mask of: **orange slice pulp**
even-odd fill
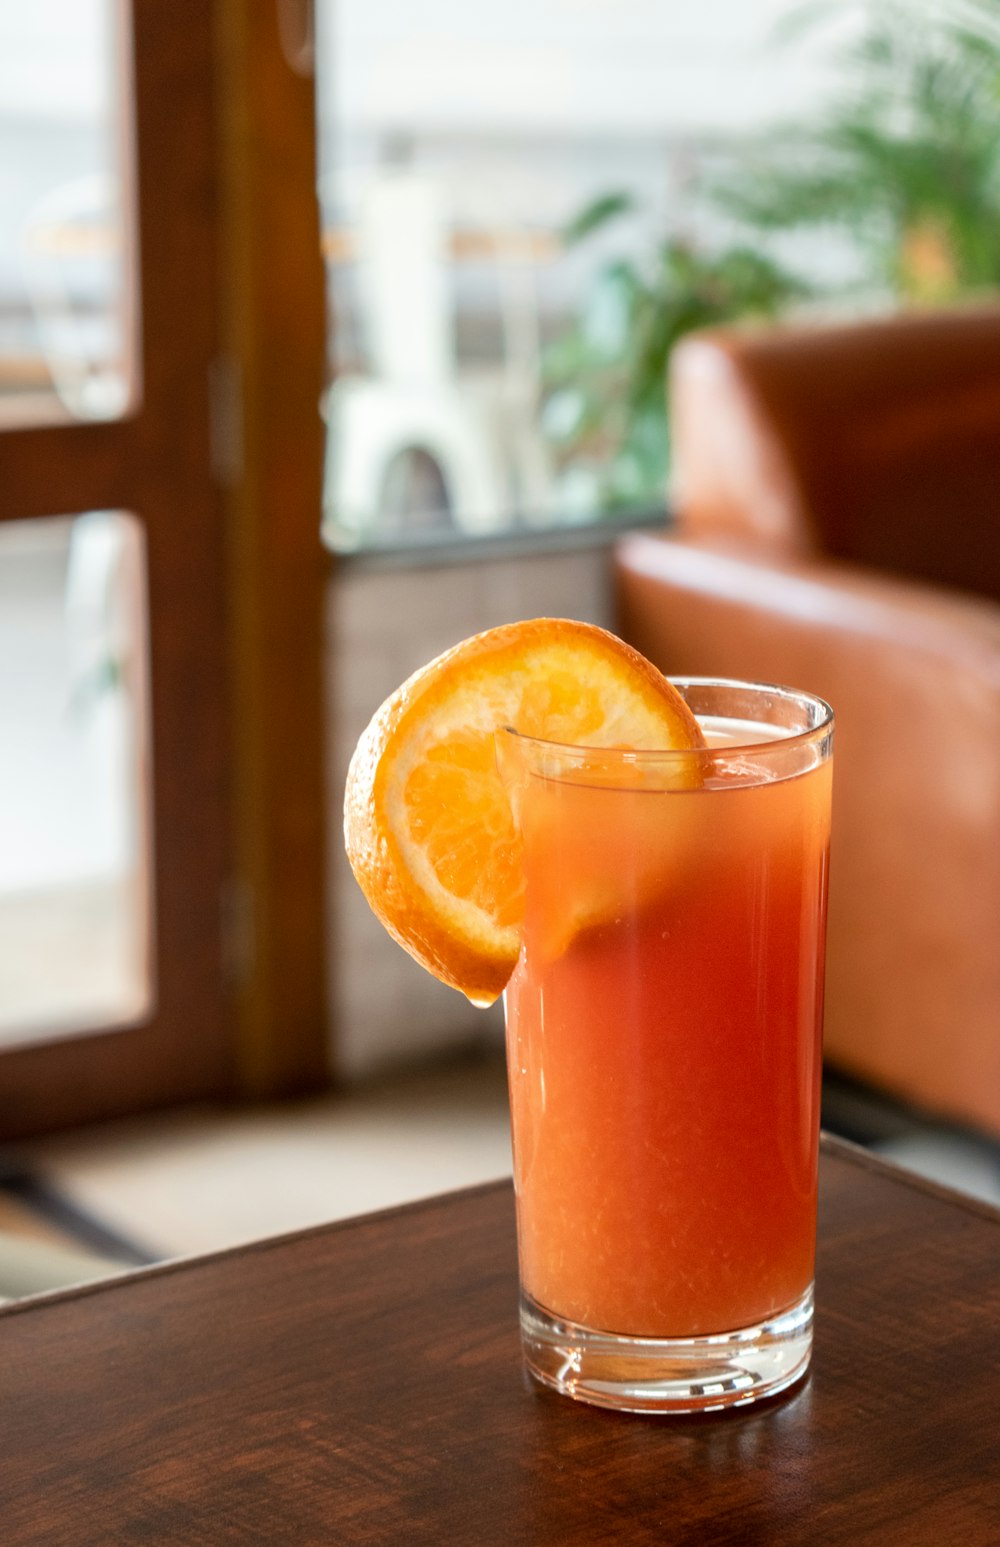
[[[481,1005],[491,1003],[502,991],[519,957],[524,888],[520,836],[496,759],[495,733],[504,727],[541,740],[575,746],[686,749],[704,745],[696,721],[677,691],[645,658],[602,628],[569,620],[540,619],[498,627],[463,641],[414,674],[381,706],[360,739],[348,772],[344,819],[346,849],[352,869],[374,913],[393,937],[428,970]]]

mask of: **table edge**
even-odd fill
[[[864,1169],[958,1207],[1000,1226],[1000,1207],[972,1194],[966,1193],[916,1172],[898,1162],[872,1152],[856,1142],[822,1131],[820,1141],[821,1153],[825,1153],[855,1164]]]
[[[0,1304],[0,1319],[24,1313],[40,1311],[80,1299],[232,1258],[272,1251],[289,1244],[392,1219],[397,1216],[447,1207],[456,1200],[512,1191],[512,1178],[508,1175],[485,1182],[392,1205],[382,1209],[344,1217],[202,1253],[187,1253],[110,1276]],[[893,1161],[877,1155],[853,1142],[825,1132],[820,1135],[820,1152],[952,1205],[1000,1227],[1000,1210],[984,1200],[928,1179]]]
[[[358,1214],[345,1216],[209,1251],[179,1254],[147,1265],[126,1268],[122,1273],[0,1303],[0,1318],[31,1310],[39,1310],[174,1273],[236,1257],[254,1255],[318,1236],[327,1236],[365,1224],[382,1222],[397,1216],[446,1206],[458,1198],[472,1199],[477,1196],[512,1190],[512,1178],[508,1175],[454,1190],[430,1195]]]

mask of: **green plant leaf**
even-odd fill
[[[1000,0],[868,1],[866,26],[839,54],[839,87],[807,121],[779,124],[744,145],[703,190],[709,204],[741,233],[724,244],[703,245],[666,237],[640,258],[623,255],[601,268],[577,320],[545,354],[545,382],[570,397],[552,399],[550,417],[564,466],[584,457],[591,472],[604,460],[599,485],[608,504],[660,497],[670,456],[665,383],[669,352],[689,330],[746,318],[778,316],[795,301],[831,293],[812,276],[775,261],[774,240],[803,231],[848,241],[858,256],[858,288],[871,296],[944,300],[1000,286]],[[816,0],[795,8],[780,31],[781,47],[795,46],[844,13],[842,0]],[[567,239],[578,241],[634,209],[630,195],[615,190],[592,202],[568,227]]]
[[[633,196],[623,190],[600,196],[582,209],[564,228],[562,234],[563,241],[569,245],[577,243],[602,227],[632,211],[635,202]]]

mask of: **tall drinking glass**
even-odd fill
[[[833,712],[817,697],[775,686],[693,679],[675,683],[702,724],[706,751],[657,753],[557,746],[503,731],[497,753],[523,833],[526,903],[523,950],[505,995],[525,1358],[534,1377],[568,1395],[600,1405],[637,1411],[688,1412],[745,1404],[784,1389],[806,1372],[811,1352],[818,1145],[822,996],[831,791]]]

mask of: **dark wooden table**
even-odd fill
[[[930,1547],[1000,1545],[1000,1212],[915,1180],[837,1142],[824,1142],[816,1349],[809,1381],[768,1406],[724,1416],[664,1420],[613,1414],[540,1392],[521,1373],[517,1332],[513,1205],[509,1184],[498,1184],[217,1255],[154,1268],[106,1284],[11,1307],[0,1315],[0,1541],[4,1547],[110,1547],[114,1544],[323,1544],[427,1544],[432,1547],[625,1544]]]

